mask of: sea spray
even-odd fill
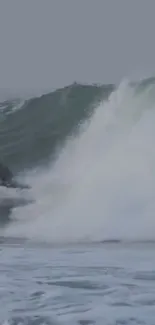
[[[55,243],[89,241],[97,241],[117,239],[124,240],[155,240],[154,229],[155,223],[154,219],[155,207],[155,152],[154,148],[155,128],[155,107],[154,84],[148,86],[141,90],[135,85],[131,85],[127,82],[123,82],[108,98],[97,106],[90,119],[84,123],[79,134],[68,139],[54,164],[50,163],[52,167],[39,169],[36,173],[27,174],[27,178],[31,184],[33,196],[36,200],[33,204],[13,210],[12,217],[15,221],[6,228],[5,235],[21,237],[42,241],[47,241]]]

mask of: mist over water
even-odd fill
[[[62,242],[98,241],[115,239],[126,240],[155,240],[154,230],[155,222],[155,152],[154,148],[155,130],[155,98],[154,94],[155,86],[151,84],[143,89],[134,86],[125,81],[114,91],[110,95],[108,99],[101,102],[96,108],[91,117],[82,124],[79,133],[68,138],[55,163],[51,162],[48,168],[41,167],[26,174],[26,179],[32,186],[31,194],[35,201],[27,206],[14,209],[11,216],[14,221],[5,230],[5,236],[11,236],[24,237],[35,240],[57,243]]]

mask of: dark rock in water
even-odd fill
[[[0,206],[0,228],[5,227],[11,220],[10,218],[11,210],[10,206],[6,207]]]
[[[9,168],[1,163],[0,164],[0,186],[4,186],[6,187],[13,188],[26,189],[30,188],[29,186],[25,184],[21,184],[14,180],[14,178],[13,174]]]
[[[20,197],[12,195],[14,196],[11,197],[6,195],[6,198],[2,190],[2,193],[0,193],[0,228],[4,226],[9,222],[12,220],[10,220],[10,216],[12,209],[12,208],[17,207],[23,206],[28,204],[32,202],[32,200]],[[31,188],[27,185],[23,184],[21,184],[14,179],[14,176],[10,169],[6,166],[1,163],[0,164],[0,187],[13,189],[26,189]]]
[[[7,166],[6,166],[1,163],[0,164],[0,185],[4,186],[8,186],[8,184],[10,184],[13,178],[13,174],[12,173]]]

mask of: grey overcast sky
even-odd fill
[[[0,0],[0,88],[52,88],[60,87],[75,81],[88,82],[88,83],[97,82],[105,83],[112,82],[118,82],[124,77],[132,76],[135,74],[147,73],[152,74],[155,70],[155,0]]]

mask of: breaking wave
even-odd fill
[[[19,207],[12,210],[11,215],[13,221],[3,230],[3,234],[7,236],[23,237],[34,240],[41,240],[55,243],[64,242],[96,241],[109,240],[154,240],[155,213],[155,151],[154,147],[155,129],[155,80],[151,78],[134,84],[124,81],[117,88],[112,85],[103,86],[73,85],[46,95],[26,101],[17,109],[1,111],[0,154],[6,164],[10,163],[14,171],[21,174],[32,185],[31,193],[35,202],[24,207]]]

